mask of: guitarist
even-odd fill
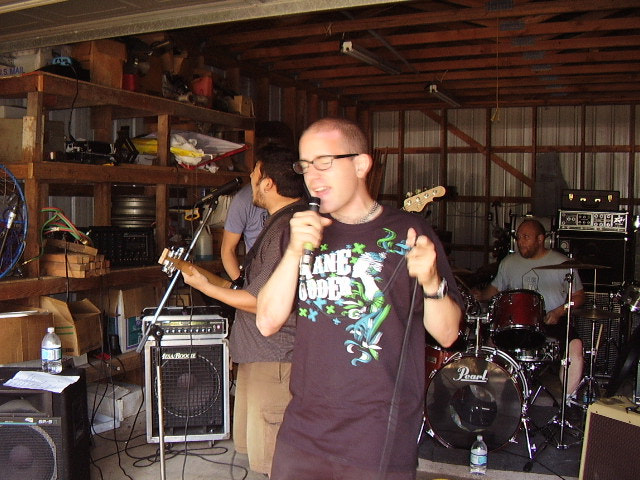
[[[236,314],[230,337],[230,349],[232,360],[238,364],[234,411],[233,438],[236,451],[247,454],[251,470],[270,475],[276,436],[285,409],[290,399],[289,382],[295,327],[295,314],[291,314],[278,334],[268,337],[262,336],[256,326],[255,314],[258,292],[266,282],[280,260],[289,241],[289,221],[295,212],[309,208],[302,198],[304,194],[303,178],[292,170],[292,165],[297,159],[295,152],[285,147],[270,144],[261,148],[256,154],[256,164],[250,176],[254,204],[267,210],[269,214],[263,230],[245,259],[244,266],[245,281],[242,289],[226,288],[214,285],[203,275],[194,268],[183,269],[183,281],[207,295],[236,308]]]

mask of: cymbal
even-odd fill
[[[571,312],[576,316],[581,318],[585,318],[595,320],[601,320],[612,319],[621,317],[621,314],[619,313],[603,310],[595,308],[586,308],[582,309],[577,309]]]
[[[571,259],[566,261],[559,264],[544,266],[540,267],[536,267],[533,269],[572,269],[609,269],[613,267],[602,265],[591,264],[583,263],[579,262],[573,259]]]

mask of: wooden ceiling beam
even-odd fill
[[[533,15],[555,15],[603,10],[610,11],[638,7],[637,1],[631,0],[622,0],[611,3],[600,0],[587,0],[579,2],[567,1],[527,2],[499,12],[487,10],[485,6],[472,8],[454,8],[445,10],[399,15],[391,15],[353,20],[335,21],[306,25],[302,28],[298,26],[279,28],[254,29],[249,33],[228,34],[216,40],[217,45],[238,45],[257,42],[264,42],[313,36],[330,36],[373,29],[378,31],[390,28],[403,28],[419,25],[451,24],[453,22],[494,21],[498,16],[501,20],[508,18],[529,17]]]
[[[580,22],[582,21],[550,22],[545,24],[528,26],[524,31],[510,32],[502,32],[500,38],[504,39],[525,36],[557,34],[576,34],[584,32],[617,32],[625,30],[636,30],[640,24],[640,15],[619,18]],[[470,28],[465,29],[420,33],[389,35],[384,38],[394,47],[410,45],[414,48],[420,45],[426,48],[433,44],[440,44],[449,42],[453,44],[468,41],[495,40],[495,29],[487,28]],[[276,59],[282,57],[323,53],[339,51],[340,41],[302,43],[243,50],[238,57],[244,60],[259,59],[263,61],[268,58]],[[362,46],[368,48],[379,47],[379,42],[372,38],[362,38],[357,42]]]

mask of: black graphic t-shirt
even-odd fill
[[[291,387],[293,398],[285,415],[279,439],[313,453],[326,455],[332,460],[375,471],[378,467],[386,436],[390,402],[393,393],[407,320],[413,298],[414,304],[407,360],[401,385],[400,405],[389,470],[415,470],[417,459],[417,442],[423,417],[425,358],[425,342],[422,288],[408,275],[405,261],[407,229],[412,226],[420,234],[428,235],[437,246],[439,271],[452,287],[451,293],[461,305],[461,300],[441,245],[431,228],[421,217],[386,207],[378,218],[363,225],[347,225],[336,221],[324,231],[323,242],[317,251],[312,267],[302,272],[299,284],[296,339],[294,348]]]

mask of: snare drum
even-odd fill
[[[544,318],[544,299],[540,294],[534,291],[521,289],[523,290],[510,290],[499,293],[493,297],[489,309],[489,314],[494,328],[493,341],[502,350],[511,351],[518,349],[532,350],[542,347],[545,341],[545,335],[541,330]]]
[[[520,362],[544,363],[556,361],[559,357],[559,341],[555,339],[549,338],[545,342],[541,347],[534,349],[516,349],[512,351],[507,351],[508,354]]]
[[[442,444],[448,447],[469,449],[478,434],[482,435],[490,450],[498,449],[517,435],[525,409],[524,399],[529,397],[528,384],[523,371],[516,361],[503,352],[489,347],[483,347],[477,352],[471,350],[464,353],[458,353],[448,359],[440,369],[436,371],[427,387],[425,405],[425,412],[427,431]]]

